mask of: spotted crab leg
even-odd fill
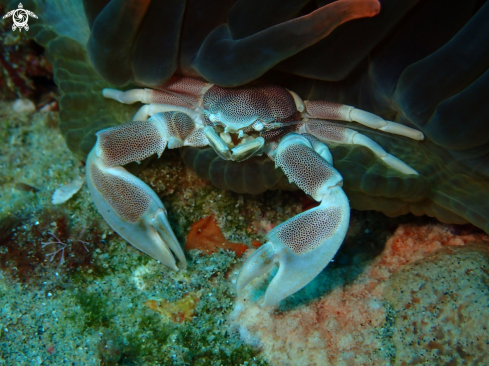
[[[133,161],[138,162],[154,154],[161,155],[166,147],[179,147],[186,143],[190,145],[195,141],[203,143],[204,136],[189,116],[180,112],[158,113],[146,121],[135,121],[98,132],[96,144],[88,156],[86,168],[87,181],[89,189],[98,211],[115,231],[134,246],[172,269],[178,270],[172,251],[179,260],[181,268],[186,268],[186,258],[168,222],[166,209],[161,201],[148,185],[125,170],[122,166]]]
[[[325,121],[317,120],[310,120],[303,124],[298,130],[299,133],[311,134],[320,140],[325,143],[331,142],[335,143],[353,145],[361,145],[366,147],[371,150],[374,154],[386,164],[402,173],[418,175],[417,171],[400,159],[388,153],[377,143],[373,140],[357,131],[341,126],[329,124]]]
[[[400,135],[416,140],[423,140],[424,136],[422,132],[395,122],[385,120],[379,116],[369,112],[361,110],[351,106],[325,101],[310,101],[306,100],[302,104],[294,97],[298,109],[301,113],[303,118],[313,118],[339,120],[351,122],[354,121],[370,128],[377,129],[388,133]]]
[[[321,203],[316,207],[300,214],[286,221],[269,232],[266,238],[267,242],[256,251],[245,263],[237,278],[237,290],[240,294],[246,285],[255,278],[266,272],[276,264],[280,265],[278,271],[267,288],[261,305],[265,307],[276,305],[283,299],[298,291],[305,286],[321,272],[333,258],[343,241],[349,224],[350,209],[348,200],[341,187],[342,177],[327,160],[331,160],[327,147],[318,140],[291,133],[283,138],[276,149],[270,154],[277,166],[281,167],[291,182],[295,182],[302,190]]]
[[[199,118],[200,114],[197,112],[200,108],[202,101],[202,97],[209,88],[213,85],[196,79],[185,77],[172,77],[159,90],[149,89],[132,89],[123,91],[107,88],[103,89],[102,93],[105,98],[112,99],[124,104],[132,104],[138,102],[145,103],[132,119],[134,120],[146,120],[150,116],[158,113],[170,111],[179,111],[191,115],[193,119]]]

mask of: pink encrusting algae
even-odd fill
[[[487,250],[480,251],[479,247],[489,248],[489,236],[480,232],[455,235],[444,224],[423,226],[401,225],[387,242],[383,252],[368,264],[352,282],[345,282],[346,273],[355,269],[351,267],[327,269],[308,287],[319,286],[328,289],[308,304],[300,304],[300,296],[308,291],[307,287],[295,296],[296,305],[286,311],[260,308],[256,299],[256,288],[269,279],[257,279],[244,296],[238,299],[234,312],[231,317],[243,340],[262,347],[265,358],[273,365],[357,365],[402,364],[402,359],[395,357],[397,349],[407,353],[416,337],[398,336],[406,333],[399,324],[393,325],[405,306],[404,299],[392,296],[392,286],[402,292],[402,286],[409,286],[397,282],[401,272],[411,264],[426,263],[428,273],[419,275],[428,283],[437,278],[438,272],[444,273],[448,268],[440,268],[430,262],[431,254],[449,255],[456,250],[446,252],[445,247],[453,248],[467,245],[467,252],[487,262]],[[432,294],[421,291],[417,294],[418,303],[428,302]],[[426,352],[425,363],[433,360],[429,357],[438,357],[436,349],[431,346]],[[423,336],[429,337],[433,331],[440,333],[440,323],[436,329],[425,327]],[[458,286],[457,279],[443,285]],[[479,337],[481,347],[486,337]],[[480,246],[472,250],[474,242]],[[484,336],[488,331],[480,330]],[[483,310],[484,314],[489,315],[487,310]]]

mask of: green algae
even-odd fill
[[[257,355],[251,347],[241,345],[226,326],[226,316],[233,304],[234,291],[224,277],[227,269],[234,261],[232,254],[222,252],[214,256],[200,257],[199,252],[194,252],[189,263],[189,273],[174,276],[174,272],[163,270],[153,263],[149,264],[150,269],[141,279],[144,283],[148,294],[157,294],[169,300],[180,298],[188,291],[198,289],[204,294],[196,309],[195,317],[189,322],[180,324],[169,322],[144,306],[144,302],[135,300],[142,297],[132,289],[124,288],[124,293],[120,293],[119,301],[114,301],[113,295],[104,295],[102,288],[89,283],[74,291],[74,298],[81,311],[77,315],[78,323],[87,331],[93,329],[103,334],[100,344],[111,344],[109,353],[104,345],[100,353],[105,362],[116,364],[131,362],[137,364],[146,363],[194,365],[224,364],[235,365],[242,364]],[[114,276],[107,276],[102,282],[115,280]],[[127,301],[136,308],[128,311]]]
[[[109,299],[105,295],[83,291],[78,291],[74,297],[85,316],[85,327],[107,327],[114,316],[113,311],[106,305],[109,303]]]

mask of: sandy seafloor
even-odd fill
[[[257,306],[271,275],[266,275],[251,284],[241,298],[235,297],[234,280],[243,260],[228,250],[205,256],[197,250],[187,251],[188,270],[174,272],[129,245],[110,229],[96,211],[85,184],[68,202],[53,206],[51,198],[55,189],[84,175],[83,163],[68,150],[57,128],[57,112],[15,113],[11,102],[1,101],[0,109],[0,364],[9,365],[418,365],[488,365],[489,282],[488,236],[472,226],[443,225],[432,219],[407,216],[393,219],[374,212],[353,212],[348,235],[334,262],[309,285],[276,308],[264,309]],[[275,225],[302,211],[307,202],[305,195],[295,192],[269,192],[257,197],[221,191],[201,180],[185,167],[176,152],[165,152],[164,157],[143,171],[140,177],[155,189],[168,209],[170,221],[180,242],[184,244],[191,224],[208,215],[214,215],[226,239],[251,246],[252,239],[263,242],[264,235]]]

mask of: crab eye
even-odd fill
[[[253,127],[255,131],[259,131],[263,130],[264,126],[264,124],[262,122],[258,121],[253,124]]]

